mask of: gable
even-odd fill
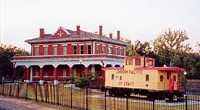
[[[56,34],[55,32],[54,36],[59,37],[66,37],[71,34],[65,29],[61,27],[56,31]]]

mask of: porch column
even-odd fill
[[[88,72],[88,67],[85,67],[84,70],[84,77],[86,77],[90,74],[88,74],[89,70]]]
[[[33,67],[30,67],[30,81],[32,81],[33,71]]]
[[[40,74],[39,77],[40,75],[39,79],[42,80],[43,80],[43,67],[40,67],[40,71],[39,74]]]
[[[91,65],[91,75],[94,76],[95,76],[96,72],[95,74],[95,65]]]
[[[55,66],[53,72],[54,80],[57,80],[57,68]]]
[[[94,74],[95,72],[95,65],[91,65],[91,73]]]
[[[24,80],[28,80],[29,78],[28,79],[29,73],[29,69],[26,67],[24,67],[25,71],[24,69]]]
[[[73,75],[73,71],[72,67],[69,67],[69,76],[72,77]]]
[[[92,43],[92,54],[96,54],[95,49],[96,48],[95,45],[96,47],[94,40]]]

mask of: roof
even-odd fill
[[[73,41],[94,40],[113,43],[116,44],[118,44],[126,46],[129,45],[125,42],[120,40],[114,39],[104,36],[100,36],[97,34],[81,30],[80,31],[80,35],[77,34],[77,31],[72,31],[74,30],[67,29],[63,27],[61,27],[57,30],[62,29],[66,34],[67,32],[67,36],[63,37],[56,37],[55,35],[49,34],[45,34],[43,38],[39,37],[31,39],[26,40],[25,42],[29,43],[30,44],[42,42],[46,43],[51,42],[60,42]]]
[[[185,70],[183,68],[175,67],[144,67],[142,68],[138,68],[136,69],[150,70],[155,70],[167,72],[172,72],[183,73]]]
[[[122,67],[105,67],[101,69],[104,70],[119,70],[123,71],[125,69]]]

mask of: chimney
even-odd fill
[[[120,40],[120,31],[118,29],[117,34],[117,40]]]
[[[77,24],[76,29],[77,35],[80,35],[80,26],[78,25]]]
[[[45,34],[44,28],[40,28],[40,38],[43,38]]]
[[[103,26],[100,25],[99,28],[99,36],[102,36],[102,32]]]
[[[112,33],[110,33],[109,36],[112,40]]]

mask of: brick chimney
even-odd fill
[[[45,34],[44,28],[40,28],[40,38],[43,38]]]
[[[120,40],[120,31],[118,29],[117,34],[117,40]]]
[[[109,36],[112,40],[112,33],[110,33]]]
[[[80,26],[78,25],[77,24],[76,29],[77,35],[80,35]]]
[[[99,27],[99,36],[102,36],[103,34],[102,32],[103,30],[102,31],[103,27],[101,24]]]

